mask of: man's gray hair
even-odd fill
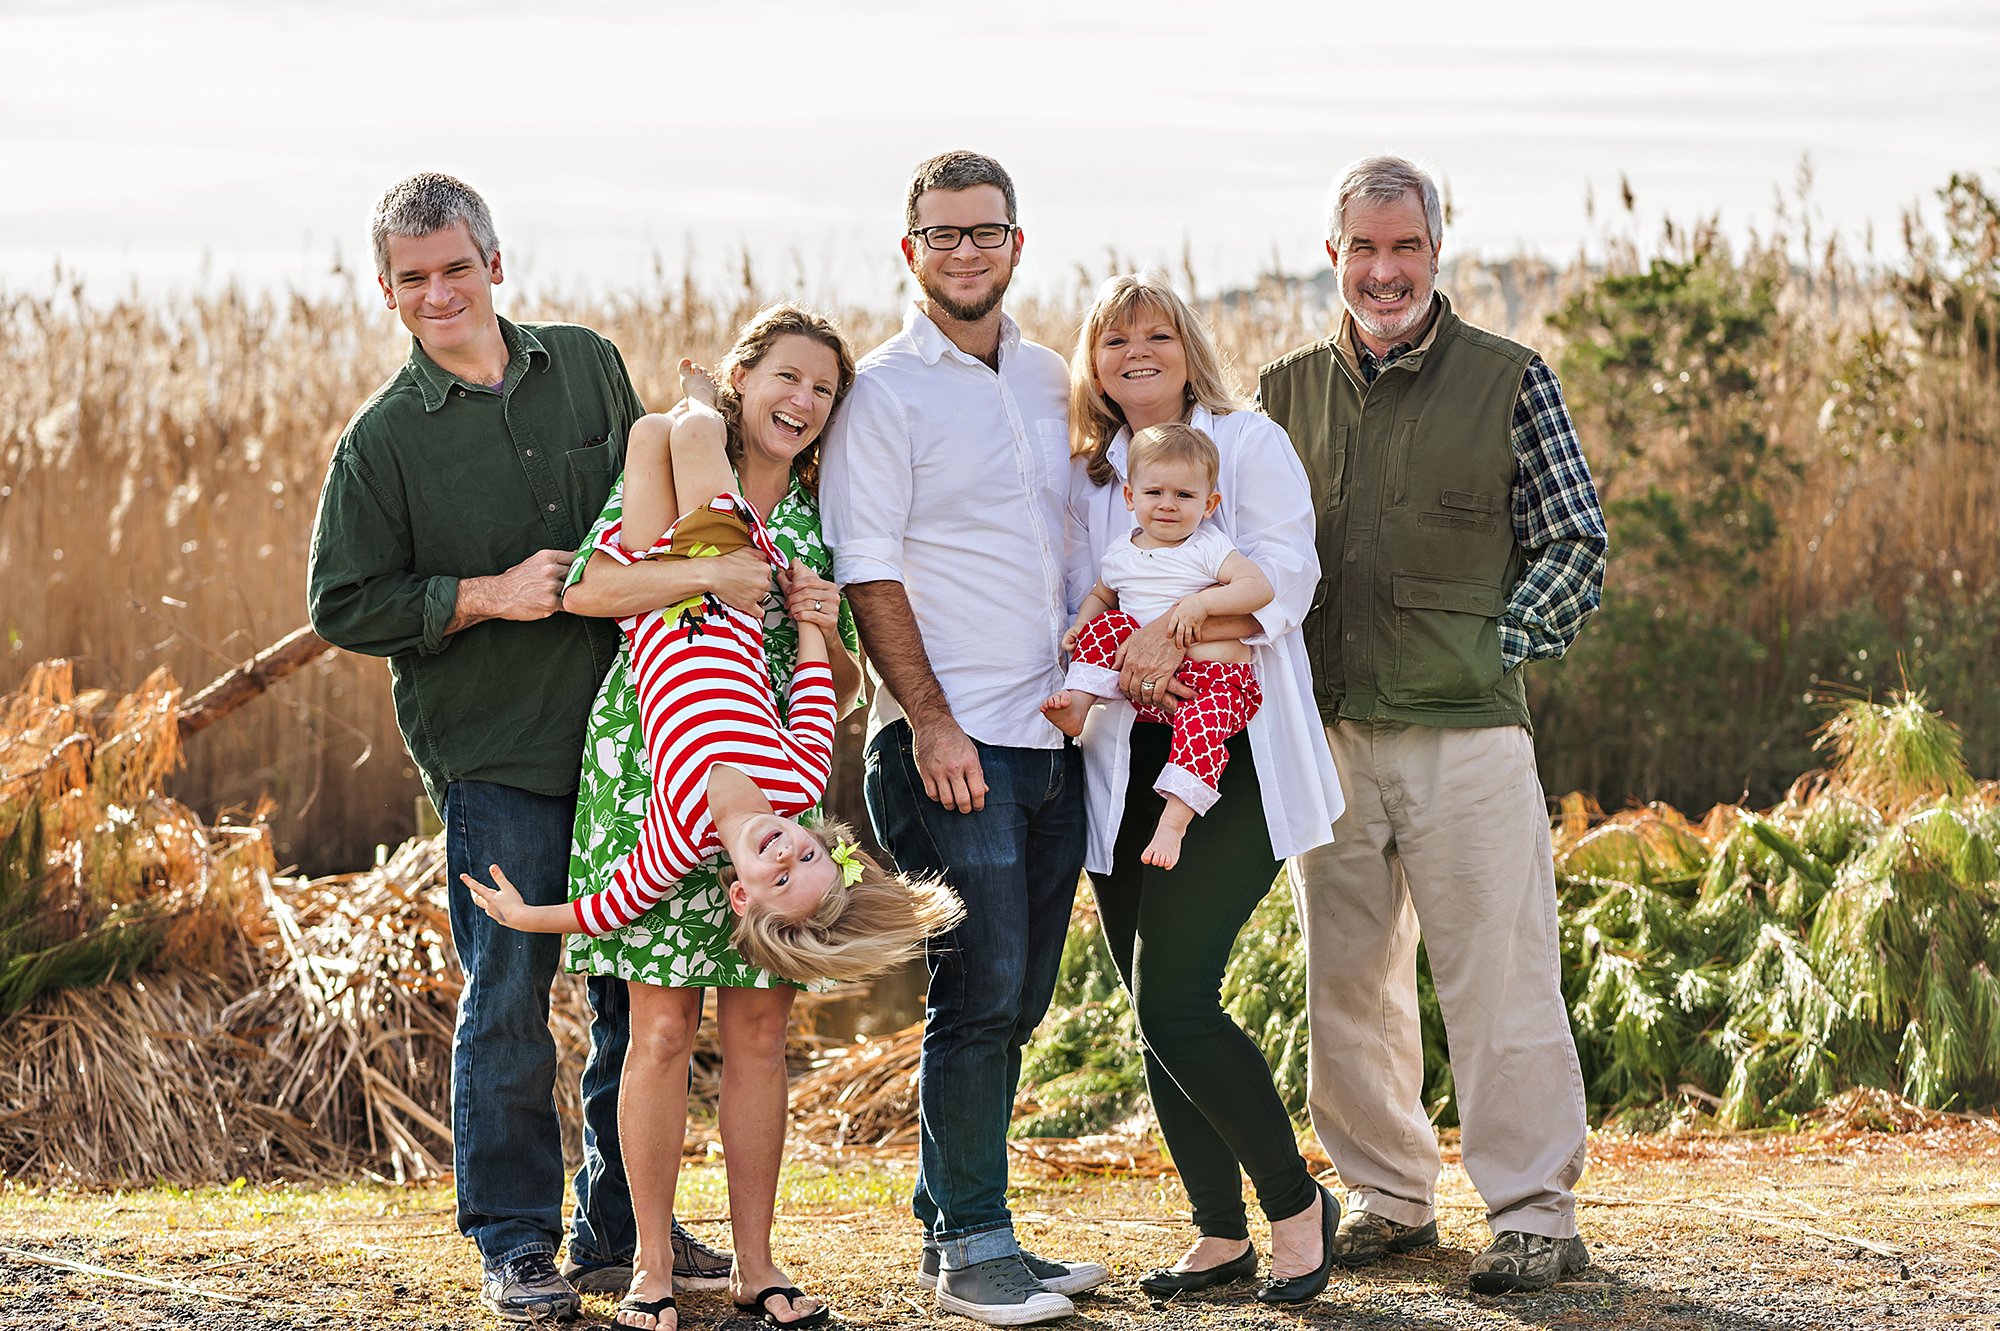
[[[377,275],[389,276],[388,244],[390,236],[423,237],[463,221],[483,261],[489,261],[499,245],[488,206],[476,191],[457,178],[438,172],[424,172],[412,176],[391,187],[377,204],[369,230]]]
[[[996,160],[980,154],[959,150],[938,155],[921,163],[914,172],[908,189],[906,203],[906,227],[916,228],[918,199],[929,190],[959,191],[983,185],[993,185],[1003,192],[1007,223],[1012,224],[1018,220],[1015,188],[1010,176]]]
[[[1436,250],[1442,240],[1443,209],[1440,191],[1432,176],[1407,159],[1389,155],[1378,155],[1359,159],[1345,167],[1329,190],[1327,198],[1327,235],[1337,248],[1342,234],[1346,209],[1357,200],[1391,204],[1413,190],[1419,194],[1426,219],[1431,247]]]

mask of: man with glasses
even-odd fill
[[[905,872],[939,874],[964,898],[967,920],[928,948],[930,980],[920,1074],[921,1160],[912,1208],[926,1232],[920,1278],[946,1310],[999,1326],[1045,1322],[1074,1312],[1068,1296],[1109,1278],[1102,1264],[1049,1262],[1019,1249],[1006,1201],[1006,1137],[1025,1041],[1048,1009],[1085,849],[1081,754],[1041,718],[1038,704],[1060,686],[1060,641],[1068,622],[1062,554],[1068,462],[1067,369],[1058,353],[1026,341],[1000,307],[1023,245],[1011,179],[994,160],[956,151],[921,163],[909,185],[903,255],[921,290],[900,331],[861,361],[855,385],[828,433],[822,499],[826,537],[877,676],[864,786],[874,832]]]

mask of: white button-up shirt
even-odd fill
[[[1217,416],[1197,405],[1189,421],[1218,445],[1220,507],[1209,520],[1266,575],[1274,590],[1273,600],[1254,614],[1263,631],[1247,639],[1265,701],[1247,727],[1273,850],[1281,860],[1328,843],[1345,802],[1319,717],[1300,626],[1313,601],[1320,574],[1309,480],[1284,430],[1264,415],[1248,410]],[[1121,696],[1091,710],[1083,731],[1089,827],[1086,868],[1107,873],[1125,804],[1135,709]],[[1083,458],[1073,464],[1067,547],[1072,598],[1078,605],[1096,580],[1104,552],[1114,538],[1131,530],[1132,517],[1122,498],[1130,433],[1120,430],[1105,454],[1119,479],[1102,487],[1090,483]]]
[[[1060,748],[1064,737],[1038,713],[1040,704],[1061,687],[1060,639],[1067,627],[1064,556],[1065,508],[1069,483],[1066,364],[1055,351],[1022,340],[1018,326],[1003,315],[998,372],[958,349],[914,303],[901,330],[861,360],[855,383],[828,430],[822,465],[821,516],[837,583],[902,582],[934,673],[957,722],[974,739],[1001,747]],[[904,708],[877,679],[868,733],[904,716]]]

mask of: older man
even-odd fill
[[[557,1059],[546,1016],[561,940],[503,929],[472,905],[458,875],[502,861],[533,902],[564,901],[586,710],[618,647],[614,624],[561,613],[560,589],[574,550],[603,506],[641,407],[616,347],[590,330],[566,324],[516,325],[496,315],[492,291],[504,274],[490,210],[475,190],[448,175],[424,172],[390,188],[375,210],[370,236],[383,299],[414,337],[407,362],[354,415],[333,451],[316,520],[308,572],[311,623],[330,643],[389,660],[397,715],[406,745],[445,821],[452,935],[465,977],[453,1042],[452,1124],[458,1224],[483,1258],[482,1300],[499,1317],[523,1322],[574,1313],[579,1299],[552,1259],[562,1236],[562,1148],[552,1091]],[[634,1227],[616,1136],[618,1074],[628,1036],[623,984],[592,977],[592,1055],[584,1074],[585,1166],[578,1172],[570,1273],[583,1289],[621,1288],[631,1275]],[[609,614],[631,613],[710,590],[737,604],[758,604],[768,577],[755,555],[667,564],[624,580]],[[728,1261],[676,1232],[676,1276],[722,1284]]]
[[[1585,1160],[1585,1093],[1560,988],[1555,888],[1545,801],[1536,771],[1522,666],[1561,656],[1598,603],[1608,545],[1600,507],[1554,374],[1534,351],[1463,321],[1434,287],[1443,224],[1439,191],[1430,176],[1399,157],[1371,157],[1348,167],[1330,191],[1327,244],[1346,312],[1337,335],[1265,366],[1259,379],[1263,408],[1291,434],[1313,484],[1324,586],[1305,628],[1321,714],[1348,801],[1331,845],[1298,858],[1291,868],[1310,961],[1310,1106],[1316,1130],[1352,1196],[1334,1250],[1348,1267],[1434,1242],[1438,1148],[1421,1097],[1423,1067],[1414,964],[1421,929],[1449,1039],[1466,1170],[1485,1201],[1494,1242],[1471,1266],[1475,1292],[1539,1290],[1589,1262],[1575,1223],[1573,1189]]]

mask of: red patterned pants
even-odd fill
[[[1249,663],[1186,660],[1174,677],[1196,692],[1170,713],[1148,704],[1135,707],[1138,718],[1171,726],[1173,734],[1168,761],[1153,789],[1180,798],[1198,814],[1206,813],[1217,798],[1217,784],[1227,762],[1225,741],[1243,729],[1262,704],[1261,688],[1253,668]],[[1119,646],[1140,626],[1128,613],[1112,610],[1089,620],[1080,632],[1065,686],[1102,697],[1118,696],[1117,671],[1110,665]]]

